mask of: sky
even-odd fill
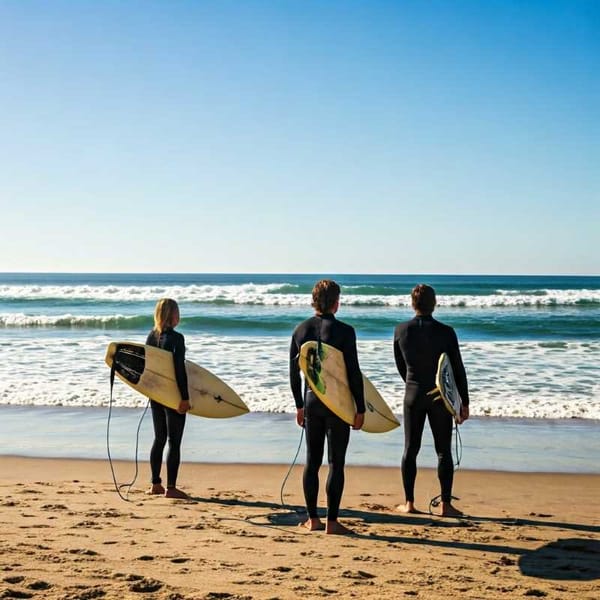
[[[409,1],[299,0],[95,1],[0,0],[0,272],[111,272],[600,274],[600,3],[593,0],[453,0]]]

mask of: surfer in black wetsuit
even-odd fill
[[[429,286],[421,284],[412,289],[411,298],[415,314],[414,318],[397,326],[394,335],[394,355],[397,368],[405,384],[403,417],[404,421],[405,445],[402,461],[402,474],[406,503],[397,508],[403,512],[416,513],[414,502],[414,489],[417,471],[416,457],[419,451],[426,417],[430,424],[438,457],[438,476],[441,486],[442,516],[462,516],[461,512],[451,505],[451,497],[454,469],[451,449],[453,418],[441,400],[434,401],[427,393],[436,387],[435,379],[439,357],[444,351],[449,355],[458,391],[462,399],[461,420],[469,418],[469,400],[467,380],[455,330],[431,317],[436,304],[435,290]]]
[[[353,532],[338,522],[339,508],[344,486],[344,475],[345,457],[350,435],[350,426],[323,404],[306,384],[303,394],[298,359],[301,346],[308,341],[322,341],[343,352],[351,392],[355,400],[357,410],[352,428],[358,430],[363,426],[365,409],[362,376],[358,362],[355,331],[351,326],[334,318],[339,306],[340,287],[333,280],[321,280],[315,284],[312,293],[313,305],[316,315],[297,325],[292,337],[290,349],[290,383],[297,410],[296,420],[299,426],[305,427],[307,450],[303,479],[303,486],[308,518],[303,525],[310,531],[325,529],[327,534],[347,534]],[[317,505],[319,485],[319,471],[323,457],[325,438],[327,438],[329,471],[326,487],[327,497],[327,522],[324,526],[317,514]]]
[[[185,366],[185,347],[184,336],[174,329],[179,323],[180,315],[177,303],[168,297],[157,301],[154,314],[155,326],[147,337],[146,344],[164,349],[173,353],[176,381],[182,398],[176,411],[153,400],[150,401],[154,428],[154,441],[151,449],[150,460],[152,479],[150,494],[164,495],[169,498],[186,499],[189,495],[175,487],[180,463],[180,450],[187,413],[190,409],[187,376]],[[166,462],[167,470],[167,489],[163,487],[160,475],[164,448],[168,439],[169,445]]]

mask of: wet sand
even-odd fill
[[[295,467],[285,486],[282,507],[279,490],[289,467],[283,465],[183,463],[179,483],[192,499],[178,501],[145,494],[148,467],[142,463],[137,482],[124,502],[115,491],[108,461],[0,457],[0,598],[33,598],[79,600],[98,598],[142,598],[159,600],[341,598],[379,599],[416,598],[514,598],[527,597],[597,599],[600,586],[600,475],[469,471],[457,471],[454,491],[466,518],[450,519],[428,514],[429,499],[439,493],[435,471],[419,469],[416,503],[426,514],[402,515],[394,509],[403,500],[398,469],[382,467],[348,467],[340,520],[356,533],[350,536],[334,536],[297,527],[302,519],[301,466]],[[135,471],[134,463],[119,462],[114,464],[118,482],[131,481]],[[322,471],[321,507],[324,503],[325,465]]]

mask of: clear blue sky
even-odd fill
[[[594,0],[365,1],[54,1],[2,0],[0,4],[0,271],[480,273],[600,273],[600,4]]]

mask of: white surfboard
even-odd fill
[[[356,412],[356,406],[349,387],[343,353],[334,347],[324,343],[319,344],[315,341],[308,341],[301,346],[299,357],[299,366],[308,384],[317,397],[331,410],[348,424],[353,425]],[[362,430],[372,433],[381,433],[389,431],[399,426],[400,424],[385,401],[367,377],[363,373],[363,380],[366,412]]]
[[[455,382],[452,366],[449,358],[446,353],[442,353],[439,358],[436,376],[436,387],[427,394],[432,395],[436,394],[435,400],[441,399],[447,409],[454,418],[457,424],[462,423],[461,411],[462,401]]]
[[[133,342],[114,342],[109,344],[105,359],[106,364],[112,368],[114,364],[116,374],[125,383],[142,394],[170,408],[177,409],[181,396],[176,382],[173,357],[173,353],[151,346]],[[248,407],[233,389],[205,368],[186,360],[186,368],[191,408],[188,414],[212,418],[226,418],[238,416],[249,412]]]

